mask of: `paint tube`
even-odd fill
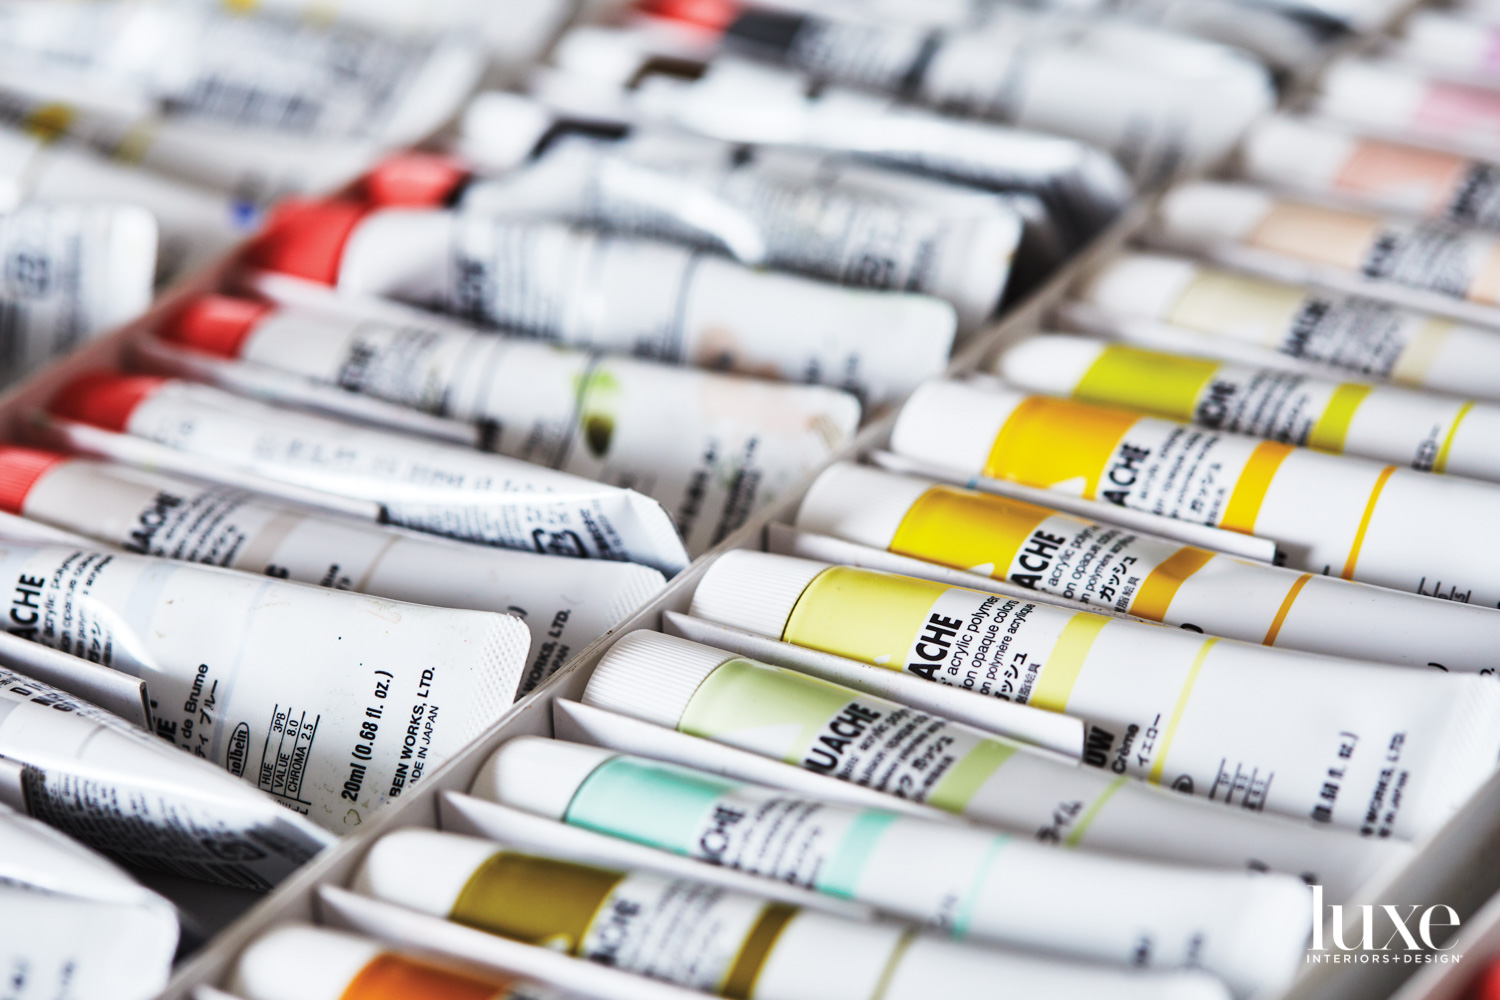
[[[584,25],[568,31],[551,55],[559,70],[540,72],[532,81],[533,92],[548,106],[582,119],[596,118],[605,107],[615,118],[695,133],[734,143],[791,147],[845,154],[878,164],[935,176],[991,190],[1025,191],[1040,197],[1077,247],[1113,220],[1130,199],[1130,182],[1109,154],[1075,140],[945,116],[840,87],[812,87],[804,76],[778,68],[722,58],[707,64],[658,59],[629,32]]]
[[[1131,973],[1064,965],[1053,961],[976,948],[916,933],[900,924],[859,922],[690,881],[637,872],[614,871],[510,851],[491,841],[415,829],[390,833],[373,844],[356,879],[355,888],[368,895],[501,936],[550,947],[582,959],[723,996],[775,1000],[919,1000],[937,995],[962,1000],[990,998],[998,981],[1017,997],[1081,998],[1103,994],[1122,997],[1218,1000],[1226,995],[1215,981],[1200,973]]]
[[[1500,401],[1500,332],[1402,308],[1384,301],[1254,277],[1171,256],[1128,252],[1106,263],[1075,292],[1081,300],[1118,317],[1171,324],[1200,334],[1205,352],[1216,355],[1246,342],[1295,359],[1429,390]]]
[[[1023,220],[1000,196],[791,151],[749,151],[709,138],[645,130],[606,140],[595,133],[552,131],[541,151],[510,175],[471,179],[453,169],[451,185],[426,183],[423,194],[438,205],[437,196],[466,210],[517,218],[561,219],[626,234],[662,238],[723,252],[748,265],[773,267],[858,287],[932,294],[953,304],[966,331],[975,329],[998,309],[1024,230]],[[513,133],[538,120],[538,106],[509,95],[490,94],[465,114],[466,128],[502,131],[501,143],[516,143]],[[367,184],[408,173],[409,157],[377,167]],[[416,161],[430,175],[431,157]]]
[[[1490,674],[1499,666],[1491,652],[1500,624],[1486,609],[1253,562],[1074,516],[1031,503],[840,462],[824,472],[808,492],[796,516],[796,528],[992,578],[1049,595],[1192,630],[1253,643],[1364,660]]]
[[[843,288],[797,276],[758,271],[712,254],[662,242],[597,234],[555,223],[512,221],[486,213],[399,209],[371,211],[357,204],[331,202],[283,206],[258,244],[257,261],[271,270],[338,287],[340,292],[392,298],[540,339],[667,360],[685,360],[789,376],[798,381],[862,382],[863,371],[845,374],[862,353],[850,351],[873,327],[881,330],[870,346],[900,345],[899,364],[912,357],[925,368],[948,354],[958,322],[948,303],[926,295]]]
[[[583,563],[531,553],[452,543],[311,513],[237,489],[202,485],[193,481],[55,453],[0,445],[0,509],[77,532],[130,552],[236,569],[244,572],[429,605],[513,614],[525,622],[531,634],[530,660],[519,690],[530,691],[578,651],[613,627],[660,590],[665,581],[658,571],[631,563]]]
[[[141,1000],[156,996],[166,985],[179,935],[176,916],[169,902],[144,887],[107,860],[39,822],[0,805],[0,963],[7,972],[7,996],[16,1000],[55,1000],[60,997],[95,1000],[118,997]]]
[[[0,572],[11,584],[5,628],[15,635],[146,680],[156,734],[181,749],[216,763],[327,829],[346,832],[417,782],[499,718],[516,698],[526,662],[529,634],[521,621],[508,615],[422,606],[131,554],[104,554],[62,546],[0,546]]]
[[[96,373],[75,380],[51,402],[53,413],[84,425],[149,441],[202,460],[201,473],[212,477],[215,468],[249,473],[289,485],[379,503],[383,517],[391,524],[457,539],[554,555],[639,562],[672,576],[689,561],[670,519],[658,504],[638,493],[499,456],[269,406],[205,386],[169,379]]]
[[[1455,153],[1363,136],[1330,123],[1281,116],[1264,119],[1250,130],[1242,147],[1241,159],[1245,175],[1252,180],[1325,198],[1355,203],[1394,213],[1411,214],[1484,229],[1500,229],[1500,164],[1468,158]]]
[[[257,937],[239,956],[228,986],[246,1000],[339,1000],[356,997],[366,1000],[566,1000],[562,993],[538,984],[490,974],[482,978],[470,972],[461,973],[406,956],[371,939],[340,931],[296,923],[278,925]]]
[[[1079,852],[1058,852],[990,831],[876,810],[837,805],[612,750],[523,736],[502,745],[476,777],[475,793],[511,807],[705,862],[873,905],[890,914],[966,940],[1122,966],[1162,970],[1196,967],[1222,978],[1238,996],[1276,990],[1289,982],[1310,931],[1307,887],[1287,876],[1201,871]],[[1145,940],[1152,942],[1149,958],[1140,953]]]
[[[171,911],[91,901],[29,890],[0,882],[0,967],[6,970],[6,1000],[147,1000],[158,995],[167,983],[177,939],[177,926]]]
[[[178,117],[295,135],[365,138],[396,146],[423,138],[451,115],[483,71],[479,50],[459,39],[438,42],[405,41],[349,25],[312,23],[272,16],[242,14],[208,6],[124,1],[97,3],[81,0],[38,6],[22,0],[8,0],[0,6],[0,54],[4,60],[3,75],[45,88],[47,78],[77,82],[103,93],[133,95],[142,102],[157,102]]]
[[[1500,500],[1500,486],[1458,477],[1437,476],[1372,461],[1207,429],[1115,409],[963,383],[931,382],[916,391],[903,410],[893,434],[892,450],[970,475],[985,476],[1274,540],[1292,568],[1490,607],[1500,606],[1500,579],[1494,568],[1500,556],[1500,528],[1488,514]],[[1463,545],[1434,545],[1414,526],[1427,523],[1435,511],[1450,523],[1464,525]]]
[[[132,206],[26,205],[0,215],[0,383],[18,379],[87,340],[143,312],[151,299],[157,238],[156,223],[145,210]]]
[[[1495,26],[1454,13],[1437,10],[1415,10],[1400,26],[1399,39],[1391,48],[1391,54],[1402,62],[1427,67],[1442,75],[1472,77],[1493,83],[1500,75],[1500,33]]]
[[[270,888],[334,840],[331,834],[208,762],[181,752],[93,706],[33,680],[0,668],[0,755],[22,765],[18,783],[0,782],[0,801],[131,867],[164,871],[185,877],[263,891]]]
[[[1422,67],[1385,60],[1345,56],[1332,62],[1321,77],[1320,88],[1310,107],[1320,115],[1398,137],[1430,139],[1484,155],[1500,153],[1500,92],[1486,86],[1433,76]]]
[[[578,351],[468,331],[377,322],[291,309],[276,311],[248,300],[211,297],[193,302],[169,332],[177,341],[367,395],[494,428],[487,446],[505,455],[608,483],[639,488],[671,510],[691,552],[704,551],[737,529],[750,514],[782,495],[849,441],[858,426],[860,406],[852,396],[828,387],[793,385]]]
[[[1173,247],[1242,258],[1248,265],[1295,276],[1297,280],[1363,287],[1373,285],[1379,294],[1441,309],[1462,305],[1464,312],[1500,322],[1500,234],[1330,206],[1276,195],[1247,185],[1203,182],[1181,185],[1167,193],[1157,208],[1157,237]]]
[[[971,116],[1069,135],[1108,149],[1141,183],[1160,183],[1184,171],[1202,168],[1226,154],[1246,126],[1275,100],[1269,79],[1260,65],[1197,41],[1140,28],[1129,29],[1131,45],[1118,45],[1058,29],[1057,22],[1013,9],[994,13],[980,30],[953,33],[853,19],[790,13],[743,4],[704,5],[658,0],[642,4],[653,13],[721,33],[721,43],[732,51],[805,72],[818,79],[911,98],[920,103]],[[1210,48],[1218,58],[1203,58],[1202,48]]]
[[[354,179],[378,154],[378,147],[369,141],[295,137],[174,118],[130,108],[105,107],[60,101],[53,94],[20,88],[13,81],[0,95],[0,122],[50,141],[64,139],[76,142],[109,160],[230,196],[236,227],[257,224],[261,209],[286,195],[339,189]],[[156,211],[164,210],[152,199],[134,195]],[[177,216],[163,216],[165,225]]]
[[[1278,370],[1223,363],[1061,334],[1029,338],[1005,350],[996,362],[996,371],[1017,388],[1103,405],[1116,406],[1208,428],[1400,464],[1419,470],[1500,482],[1500,405],[1429,394],[1391,386],[1354,382],[1343,383]]]
[[[145,170],[105,160],[84,149],[58,145],[46,146],[36,137],[0,128],[0,208],[8,209],[24,201],[84,204],[132,204],[148,209],[159,227],[158,275],[165,281],[186,269],[196,269],[224,255],[251,231],[256,215],[233,200],[165,180]]]
[[[254,10],[306,21],[350,23],[398,37],[435,37],[458,34],[479,40],[492,62],[533,62],[548,40],[575,11],[567,0],[444,0],[415,4],[401,0],[257,0]],[[208,6],[218,6],[218,0],[202,0]]]
[[[1323,886],[1332,898],[1347,898],[1379,871],[1405,859],[1410,849],[1402,844],[1264,814],[1226,810],[1190,797],[1028,750],[1022,745],[881,697],[704,645],[648,631],[636,631],[615,642],[592,673],[583,703],[745,750],[1033,838],[1036,843],[1216,868],[1283,872]]]
[[[691,613],[696,617],[993,697],[1081,717],[1089,727],[1083,762],[1231,806],[1312,820],[1371,836],[1411,839],[1441,826],[1482,782],[1500,745],[1500,689],[1491,678],[1409,670],[1255,646],[1138,622],[1072,611],[891,574],[741,550],[723,554],[709,567],[694,593]]]

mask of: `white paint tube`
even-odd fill
[[[1197,182],[1178,186],[1163,196],[1157,211],[1156,238],[1172,247],[1206,253],[1301,281],[1329,283],[1346,288],[1369,288],[1392,299],[1500,323],[1500,235],[1486,231],[1338,207],[1294,197],[1281,196],[1244,184]]]
[[[0,801],[132,867],[160,870],[186,877],[262,891],[269,889],[334,840],[333,836],[217,766],[183,753],[95,707],[21,675],[0,668],[0,756],[21,765],[18,781],[0,781]]]
[[[1427,67],[1442,75],[1469,77],[1492,84],[1500,79],[1500,33],[1494,25],[1471,19],[1458,12],[1418,9],[1403,21],[1399,29],[1399,38],[1391,47],[1391,54],[1405,63]]]
[[[1419,388],[1500,401],[1500,331],[1459,323],[1378,300],[1252,276],[1177,257],[1127,252],[1103,264],[1075,293],[1083,301],[1122,319],[1165,323],[1201,334],[1205,353],[1216,355],[1248,343],[1292,358]]]
[[[52,140],[66,138],[84,145],[107,159],[230,196],[242,226],[257,221],[261,209],[288,194],[318,193],[343,187],[378,156],[379,146],[367,140],[345,140],[289,136],[180,119],[131,107],[118,107],[67,100],[41,90],[12,85],[0,94],[0,123]]]
[[[1233,807],[1311,820],[1370,836],[1414,839],[1442,826],[1490,774],[1500,743],[1500,687],[1492,677],[1425,672],[1269,648],[1139,622],[1041,605],[931,581],[739,549],[719,556],[700,580],[691,605],[694,616],[946,685],[1082,718],[1088,726],[1083,762]]]
[[[1422,470],[1500,482],[1500,405],[1431,394],[1391,386],[1356,382],[1340,382],[1277,370],[1223,363],[1063,334],[1047,334],[1026,339],[1005,350],[995,361],[995,370],[1015,387],[1085,402],[1125,408],[1208,428],[1388,462]]]
[[[1265,118],[1248,132],[1239,158],[1248,179],[1333,200],[1487,229],[1500,229],[1500,164],[1438,149],[1369,137],[1330,122],[1281,115]]]
[[[981,475],[1271,539],[1292,568],[1495,608],[1500,602],[1500,527],[1489,514],[1500,501],[1500,485],[1441,475],[1207,429],[1116,409],[968,383],[932,382],[918,390],[904,408],[894,432],[892,450],[970,475]],[[1465,527],[1464,545],[1431,546],[1420,528],[1435,514]]]
[[[836,463],[813,484],[796,515],[796,528],[1036,590],[1042,601],[1049,595],[1187,629],[1265,645],[1370,661],[1464,672],[1494,673],[1500,661],[1493,651],[1500,624],[1487,609],[1255,562],[1089,520],[1028,502],[847,463]]]
[[[169,331],[178,341],[360,394],[494,428],[487,447],[508,456],[648,493],[671,511],[691,553],[708,549],[828,460],[858,428],[860,406],[849,394],[831,388],[779,384],[764,380],[578,351],[469,331],[378,322],[295,309],[272,310],[256,302],[214,296],[194,301]]]
[[[348,996],[367,1000],[568,1000],[561,992],[539,984],[497,975],[455,971],[431,963],[431,956],[412,958],[370,939],[342,931],[296,923],[284,923],[263,932],[239,954],[229,986],[245,1000],[342,1000]]]
[[[0,215],[0,384],[19,379],[88,339],[142,313],[150,302],[156,261],[157,225],[148,212],[132,205],[26,205]]]
[[[709,64],[657,60],[631,33],[586,25],[569,30],[551,54],[560,71],[542,71],[532,81],[533,94],[549,106],[585,121],[605,113],[616,119],[683,130],[736,143],[791,147],[841,154],[993,190],[1027,191],[1040,197],[1077,247],[1116,217],[1130,198],[1130,182],[1109,154],[1075,140],[947,116],[845,88],[818,88],[814,97],[805,76],[780,68],[721,57]]]
[[[177,938],[176,922],[170,911],[90,901],[29,890],[23,887],[0,883],[0,969],[5,970],[6,1000],[149,1000],[159,994],[168,981]]]
[[[709,993],[760,1000],[923,1000],[937,995],[956,1000],[991,999],[998,981],[1018,1000],[1082,1000],[1102,994],[1129,1000],[1223,1000],[1224,988],[1203,973],[1141,973],[1066,964],[1044,958],[965,946],[892,922],[863,922],[779,903],[706,884],[641,872],[602,869],[509,850],[495,842],[426,830],[403,830],[384,836],[367,852],[354,886],[366,895],[500,936],[557,949],[575,957]]]
[[[1434,141],[1480,155],[1500,155],[1500,91],[1484,85],[1444,78],[1423,67],[1387,59],[1347,56],[1335,60],[1322,75],[1319,92],[1310,105],[1319,114],[1391,136]]]
[[[651,240],[603,235],[556,223],[512,221],[484,213],[402,209],[371,210],[350,202],[283,205],[256,246],[255,261],[270,270],[337,287],[340,292],[392,298],[541,339],[659,358],[783,374],[797,381],[860,382],[864,357],[852,345],[863,344],[872,327],[882,331],[871,345],[899,345],[900,359],[928,367],[949,352],[958,320],[950,304],[926,295],[844,288],[794,275],[758,271],[713,254]]]
[[[176,916],[170,903],[144,887],[106,859],[35,820],[0,805],[0,959],[0,968],[6,971],[7,996],[20,1000],[58,1000],[65,997],[80,1000],[147,1000],[165,988],[179,936]]]
[[[10,633],[146,680],[156,734],[180,748],[223,767],[336,833],[355,829],[377,808],[397,798],[502,716],[518,695],[530,637],[522,621],[509,615],[423,606],[143,556],[20,544],[0,546],[0,572],[9,582],[6,627]]]
[[[157,223],[160,244],[156,262],[159,279],[165,282],[183,271],[197,269],[224,256],[253,230],[258,212],[233,199],[167,180],[145,170],[105,160],[87,149],[45,144],[36,137],[0,127],[0,209],[8,210],[26,201],[83,204],[131,204],[148,210]]]
[[[208,486],[185,479],[34,449],[0,445],[0,509],[81,534],[129,552],[241,570],[245,572],[428,605],[512,614],[524,621],[531,633],[531,653],[519,691],[534,689],[579,650],[617,624],[661,589],[665,582],[658,571],[631,563],[584,562],[483,546],[459,544],[316,514],[233,488]]]
[[[139,95],[143,101],[158,102],[175,116],[294,135],[369,138],[392,146],[422,139],[451,115],[482,72],[482,58],[477,48],[459,39],[440,42],[404,41],[350,25],[309,23],[283,17],[241,14],[204,5],[154,3],[147,0],[72,0],[44,5],[8,0],[0,6],[0,78],[13,77],[34,85],[37,78],[72,79],[101,92]]]
[[[750,151],[703,137],[644,130],[616,137],[552,127],[520,169],[497,177],[469,179],[455,169],[451,189],[429,188],[430,195],[467,210],[523,218],[561,219],[625,234],[664,238],[723,252],[746,264],[782,269],[858,287],[932,294],[955,305],[963,328],[972,332],[998,309],[1023,232],[1023,219],[999,196],[795,152]],[[507,94],[486,94],[465,115],[466,131],[500,132],[501,142],[516,143],[515,133],[538,121],[539,106]],[[404,173],[401,159],[377,168],[365,186]]]
[[[728,49],[841,84],[912,98],[922,103],[971,116],[1070,135],[1109,150],[1142,183],[1159,183],[1183,172],[1202,168],[1227,153],[1249,122],[1272,106],[1274,96],[1267,73],[1257,63],[1205,43],[1141,27],[1106,29],[1104,39],[1087,29],[1067,30],[1059,21],[1012,9],[994,13],[979,30],[943,32],[856,19],[789,13],[739,3],[701,18],[699,8],[667,1],[643,5],[720,34]],[[1129,34],[1129,42],[1108,36]]]
[[[1149,970],[1201,969],[1222,978],[1238,996],[1274,991],[1289,982],[1311,929],[1308,888],[1288,876],[1202,871],[1080,852],[1057,852],[997,832],[794,796],[787,792],[601,748],[522,736],[499,747],[475,780],[476,794],[528,812],[701,861],[873,905],[893,915],[965,940]]]
[[[270,406],[208,387],[170,379],[95,373],[76,380],[51,403],[54,413],[83,425],[150,441],[203,460],[202,473],[212,479],[215,469],[249,473],[289,485],[380,504],[384,518],[391,524],[462,540],[553,555],[638,562],[672,576],[689,562],[672,522],[660,505],[641,494],[500,456]]]
[[[920,802],[1052,846],[1214,868],[1283,872],[1323,886],[1331,899],[1346,899],[1382,870],[1402,862],[1411,853],[1407,845],[1249,811],[1229,811],[1197,799],[1028,750],[1024,745],[882,698],[705,645],[642,630],[615,641],[595,669],[583,697],[585,703],[788,763],[812,772],[888,793],[896,800]]]

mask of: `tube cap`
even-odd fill
[[[128,375],[100,371],[80,376],[62,388],[52,399],[47,409],[54,415],[119,433],[126,433],[131,416],[139,405],[173,379],[160,376]]]
[[[785,556],[747,550],[735,550],[720,555],[706,570],[693,595],[689,614],[707,620],[780,640],[792,611],[805,589],[829,564]]]
[[[1237,242],[1245,238],[1266,216],[1275,200],[1271,193],[1246,185],[1204,181],[1182,184],[1168,192],[1161,200],[1157,212],[1160,227],[1174,238],[1195,247],[1210,247],[1218,243]]]
[[[356,227],[373,208],[365,203],[343,200],[318,201],[301,199],[287,199],[272,212],[263,233],[250,245],[250,260],[259,267],[329,285],[337,285],[344,246]]]
[[[483,766],[470,789],[470,794],[555,820],[563,820],[579,787],[603,763],[620,755],[617,751],[541,737],[525,736],[513,739],[499,748]]]
[[[1013,385],[1033,392],[1049,394],[1066,398],[1071,397],[1088,372],[1104,353],[1108,345],[1097,339],[1063,333],[1045,333],[1023,339],[1004,351],[998,360],[997,369],[1006,381]]]
[[[303,924],[291,924],[274,928],[256,939],[240,954],[231,988],[248,1000],[340,1000],[356,976],[385,949],[375,941],[355,935]],[[296,970],[296,976],[288,976],[288,970]]]
[[[639,9],[651,16],[678,21],[714,31],[722,31],[728,28],[743,11],[742,5],[734,0],[640,0]]]
[[[555,120],[555,115],[534,98],[503,91],[488,91],[473,98],[463,113],[461,124],[461,148],[465,156],[492,170],[508,170],[525,161],[536,148]]]
[[[1201,267],[1188,259],[1157,254],[1127,253],[1118,256],[1100,268],[1076,294],[1081,298],[1105,310],[1148,319],[1164,319],[1172,313],[1187,287],[1202,271]]]
[[[723,663],[735,658],[735,654],[709,646],[647,630],[638,630],[623,637],[614,644],[596,666],[582,698],[585,704],[616,712],[669,728],[675,729],[699,685]]]
[[[277,310],[270,304],[253,300],[214,294],[194,299],[164,324],[158,332],[164,339],[208,353],[228,358],[238,358],[246,341],[263,318]]]
[[[33,486],[51,469],[60,463],[71,460],[71,456],[55,452],[16,446],[0,445],[0,510],[22,516],[26,498]]]
[[[445,205],[471,174],[468,168],[452,157],[422,152],[409,152],[391,156],[372,168],[359,182],[360,195],[370,204],[385,207],[436,207]]]
[[[900,525],[913,504],[934,485],[932,481],[909,477],[849,462],[839,462],[825,470],[809,489],[796,515],[795,526],[798,530],[831,536],[884,550],[890,546]]]
[[[379,839],[366,854],[353,885],[354,890],[378,899],[444,918],[449,916],[456,901],[480,865],[504,849],[493,841],[424,829],[408,828],[390,833]]]
[[[892,434],[891,449],[897,453],[952,469],[966,476],[982,475],[996,438],[1009,416],[1026,397],[1022,394],[998,388],[983,388],[963,382],[931,381],[920,386],[903,407]]]

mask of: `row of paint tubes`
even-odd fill
[[[1089,823],[1064,832],[1066,843],[1169,861],[1297,872],[1340,899],[1454,809],[1489,772],[1494,740],[1440,747],[1456,732],[1494,731],[1492,682],[1451,673],[1493,674],[1496,545],[1473,534],[1497,499],[1493,486],[1433,477],[1432,472],[1494,480],[1491,332],[1409,312],[1409,304],[1273,283],[1186,260],[1132,255],[1107,264],[1080,292],[1127,345],[1048,335],[1006,350],[995,366],[1010,382],[1054,397],[1025,397],[994,384],[928,384],[904,409],[885,466],[938,471],[943,482],[857,466],[835,466],[818,479],[779,548],[870,569],[750,553],[723,555],[700,584],[691,611],[710,638],[713,624],[878,666],[996,695],[993,666],[1016,682],[1002,697],[1083,717],[1092,734],[1136,733],[1137,747],[1097,762],[1155,783],[1310,822],[1281,826],[1234,811],[1150,824],[1149,847],[1138,829],[1108,828],[1107,778],[1073,798],[1068,780],[1049,775],[1035,813],[1020,816],[1027,782],[1002,787],[1003,766],[969,774],[986,742],[956,728],[894,738],[877,720],[927,721],[916,710],[789,670],[646,632],[621,640],[598,667],[580,706],[562,705],[574,733],[606,748],[518,739],[500,750],[473,788],[461,827],[500,843],[418,832],[392,834],[372,849],[353,885],[358,891],[429,915],[707,989],[721,989],[739,968],[675,964],[643,927],[610,926],[611,906],[665,897],[661,875],[595,871],[582,922],[524,920],[521,891],[583,894],[580,873],[527,852],[560,841],[517,820],[517,811],[852,899],[969,937],[1129,964],[1141,954],[1082,929],[1085,914],[1127,912],[1148,923],[1143,898],[1210,900],[1207,888],[1173,891],[1159,870],[1134,891],[1105,877],[1079,882],[1020,852],[996,865],[985,837],[797,797],[771,776],[647,734],[593,706],[882,789],[1051,841],[1059,836],[1053,807],[1072,798]],[[1250,177],[1320,199],[1300,209],[1253,190],[1198,185],[1168,193],[1156,234],[1247,268],[1258,262],[1238,246],[1310,262],[1337,289],[1341,272],[1485,303],[1450,253],[1440,284],[1424,286],[1439,239],[1485,246],[1482,234],[1361,218],[1349,203],[1484,224],[1472,193],[1487,164],[1433,149],[1352,136],[1334,124],[1282,119],[1255,129],[1245,151]],[[1246,920],[1234,929],[1192,925],[1193,960],[1242,993],[1275,988],[1297,960],[1316,912],[1291,885],[1278,913],[1265,880],[1263,901],[1224,906]],[[872,932],[861,970],[886,970],[883,995],[967,994],[964,973],[1051,995],[1096,989],[1192,996],[1191,977],[1090,984],[1035,965],[983,971],[976,956],[928,957],[945,946],[922,938],[893,961]],[[1273,538],[1292,569],[1232,558],[1019,501],[1006,485],[1046,489]],[[1137,624],[990,597],[978,576],[1247,643],[1147,631]],[[790,967],[805,985],[828,944],[800,913],[757,967],[771,995]],[[1375,385],[1332,383],[1317,370],[1214,349],[1213,336],[1434,389],[1474,393],[1474,402]],[[283,926],[242,957],[236,983],[256,998],[276,960],[330,932]],[[892,762],[951,731],[946,773],[915,775]],[[962,633],[1010,635],[1009,660],[1042,665],[1032,684]],[[1410,528],[1437,511],[1466,526],[1463,544],[1444,546]],[[1425,236],[1426,269],[1364,266]],[[944,902],[993,889],[1007,912],[954,915]],[[1485,722],[1415,722],[1439,702],[1452,711],[1482,702]],[[410,874],[433,856],[464,857],[447,880],[418,881]],[[871,996],[842,963],[818,995]],[[1222,941],[1238,940],[1261,981],[1238,980]],[[787,917],[762,903],[725,954],[739,955],[751,927]],[[1135,349],[1135,336],[1199,347],[1197,357]],[[1426,33],[1459,30],[1442,14],[1412,25],[1411,50]],[[1383,797],[1391,761],[1400,761],[1401,805]],[[1035,751],[1010,746],[996,757],[1040,767]],[[1367,456],[1380,462],[1327,458],[1280,443]],[[1444,764],[1466,759],[1474,766],[1459,790]],[[1271,651],[1271,647],[1356,658],[1361,665]],[[1307,839],[1282,857],[1278,837],[1297,829]],[[601,860],[609,850],[590,843],[570,860]],[[1134,783],[1143,809],[1168,804]],[[1192,330],[1151,332],[1133,318]],[[1225,781],[1224,761],[1254,765]],[[1429,337],[1415,360],[1408,332]],[[715,775],[680,766],[714,760]]]

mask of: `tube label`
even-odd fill
[[[954,812],[962,812],[977,786],[1011,757],[1014,747],[902,704],[868,696],[799,673],[736,658],[719,666],[696,690],[677,727],[680,731],[777,758],[808,770]]]
[[[777,935],[796,916],[796,909],[707,885],[640,874],[624,874],[538,857],[502,852],[490,858],[470,878],[452,909],[451,920],[531,943],[564,950],[576,957],[711,993],[719,993],[756,975],[775,945]],[[728,995],[749,995],[745,989]]]

